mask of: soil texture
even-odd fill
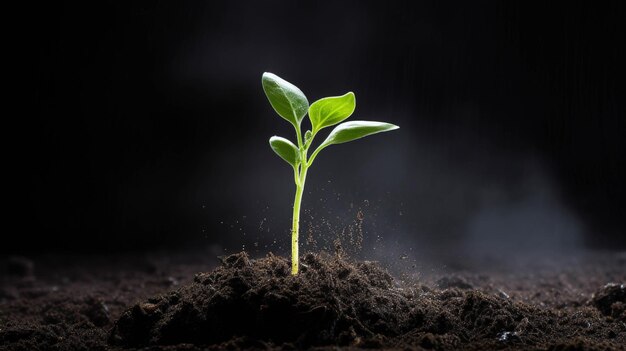
[[[36,273],[41,263],[23,258],[8,257],[2,261],[3,277],[0,292],[0,350],[116,350],[133,349],[156,350],[259,349],[325,349],[338,347],[353,349],[474,350],[498,349],[523,350],[626,350],[626,256],[617,254],[597,254],[571,265],[547,265],[509,272],[460,270],[396,279],[376,262],[356,261],[335,255],[307,253],[301,258],[301,274],[292,277],[288,260],[271,254],[264,258],[252,259],[244,252],[221,258],[220,266],[207,273],[191,274],[207,267],[201,259],[194,263],[173,262],[158,255],[150,261],[118,259],[119,264],[104,267],[105,259],[76,268],[72,259]]]

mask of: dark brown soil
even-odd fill
[[[595,255],[566,264],[529,266],[524,269],[441,272],[424,275],[419,279],[396,280],[375,262],[357,262],[327,254],[307,254],[302,257],[300,276],[290,276],[288,260],[271,255],[256,261],[241,253],[223,258],[221,265],[209,273],[189,274],[203,270],[207,262],[163,262],[163,256],[128,263],[128,258],[118,258],[119,264],[107,264],[107,258],[77,267],[69,264],[81,261],[73,258],[52,268],[44,259],[41,263],[21,258],[4,259],[2,285],[0,289],[0,350],[118,350],[122,349],[181,350],[260,348],[290,349],[343,347],[351,349],[383,348],[388,349],[480,350],[491,349],[570,350],[626,350],[626,260],[623,255]],[[41,273],[37,273],[41,264],[48,264]]]

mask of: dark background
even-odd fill
[[[294,184],[291,170],[269,150],[266,139],[275,134],[294,139],[292,128],[272,112],[259,84],[262,72],[271,71],[299,86],[311,100],[354,90],[358,99],[354,119],[382,120],[401,125],[401,130],[324,150],[310,171],[304,201],[303,227],[314,226],[314,235],[323,242],[351,223],[360,208],[364,213],[365,247],[381,256],[398,253],[444,255],[558,251],[587,247],[625,249],[625,108],[624,81],[626,14],[621,3],[555,2],[329,1],[292,1],[152,2],[55,3],[29,9],[13,37],[20,109],[12,118],[16,125],[4,130],[10,142],[5,171],[16,177],[6,184],[11,194],[7,238],[0,250],[5,253],[120,251],[203,246],[222,251],[250,250],[286,252]]]

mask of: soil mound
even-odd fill
[[[398,327],[408,324],[413,296],[393,286],[393,278],[375,264],[370,262],[352,263],[332,256],[309,254],[303,256],[300,275],[291,276],[289,262],[285,259],[271,255],[261,260],[250,260],[244,252],[226,257],[221,267],[210,273],[198,274],[191,285],[176,290],[167,295],[154,298],[132,307],[123,314],[114,327],[110,340],[114,344],[129,346],[188,343],[197,344],[215,344],[239,336],[279,343],[290,342],[300,345],[315,345],[353,342],[359,337],[371,337],[377,334],[392,335],[399,333]]]
[[[450,284],[451,288],[434,290],[422,285],[399,287],[386,271],[373,262],[356,262],[326,254],[306,254],[301,260],[301,274],[292,277],[287,259],[270,255],[263,259],[251,260],[244,252],[224,258],[221,266],[209,273],[198,274],[192,283],[169,293],[149,299],[126,310],[116,322],[110,334],[109,343],[119,347],[135,347],[189,344],[198,345],[219,345],[233,347],[265,347],[276,345],[299,348],[338,345],[364,348],[379,347],[414,347],[443,350],[464,349],[552,349],[556,350],[581,349],[622,349],[625,335],[624,324],[614,323],[598,309],[589,306],[570,311],[545,309],[506,298]]]

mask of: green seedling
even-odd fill
[[[285,138],[277,136],[272,136],[269,141],[271,147],[276,154],[293,167],[296,189],[293,210],[292,228],[291,233],[292,238],[291,273],[297,275],[299,268],[299,220],[301,203],[307,172],[320,152],[329,146],[348,142],[377,133],[398,129],[400,127],[388,123],[372,121],[354,121],[341,123],[353,114],[356,105],[354,92],[349,92],[341,96],[328,97],[320,99],[310,105],[305,95],[299,88],[274,74],[265,72],[262,77],[262,85],[265,93],[271,105],[278,115],[292,124],[295,128],[297,145]],[[337,125],[329,134],[325,140],[308,156],[315,137],[322,129]],[[311,124],[311,129],[302,134],[301,125],[307,113]]]

